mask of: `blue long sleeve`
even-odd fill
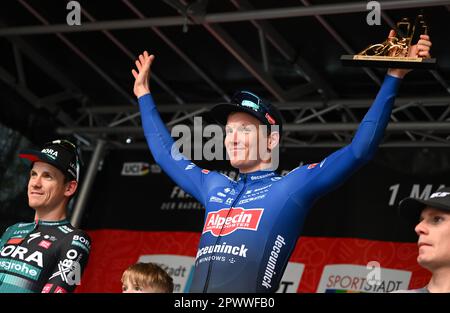
[[[386,75],[384,82],[372,105],[362,121],[351,143],[351,148],[356,158],[361,159],[368,160],[372,159],[381,141],[382,141],[385,129],[389,121],[393,106],[396,94],[397,94],[401,79],[392,76]]]
[[[144,134],[153,156],[157,163],[164,163],[171,151],[174,141],[165,125],[161,119],[152,97],[150,93],[142,96],[138,98]]]
[[[313,201],[336,188],[362,166],[372,159],[382,139],[391,114],[393,105],[401,80],[392,76],[386,75],[385,79],[372,105],[361,122],[355,135],[351,143],[330,155],[316,165],[300,168],[291,172],[288,179],[295,181],[303,180],[305,183],[298,184],[298,188],[293,193],[294,198],[306,198],[301,194],[305,192],[303,188],[307,182],[309,194],[309,201]]]
[[[219,185],[225,185],[227,180],[225,177],[218,173],[203,170],[190,161],[175,148],[174,141],[167,128],[162,120],[150,93],[142,96],[138,99],[139,103],[144,134],[151,152],[156,162],[171,179],[184,190],[194,197],[204,205],[206,196],[209,189]]]

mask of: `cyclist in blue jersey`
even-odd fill
[[[390,69],[373,104],[361,123],[351,143],[317,163],[299,167],[282,177],[275,173],[273,153],[278,145],[282,131],[282,116],[270,103],[247,91],[238,92],[229,103],[216,106],[211,110],[218,122],[224,124],[226,129],[225,146],[231,165],[239,170],[239,178],[235,181],[217,172],[201,169],[174,149],[174,142],[160,116],[152,98],[149,85],[150,67],[155,57],[145,51],[136,62],[137,71],[133,68],[132,73],[135,79],[134,92],[138,98],[145,137],[155,160],[167,174],[182,188],[198,200],[206,208],[204,224],[195,260],[195,270],[190,292],[276,292],[282,276],[301,231],[302,226],[309,209],[317,199],[340,185],[354,172],[373,157],[389,119],[396,94],[401,80],[409,70]],[[422,35],[418,43],[409,52],[410,56],[428,57],[431,44],[428,36]]]

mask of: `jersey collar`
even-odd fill
[[[38,225],[47,226],[57,226],[66,225],[70,223],[67,219],[63,219],[65,220],[55,221],[44,221],[40,220],[36,221]]]
[[[276,175],[274,171],[270,171],[260,170],[262,171],[257,171],[250,173],[244,173],[246,174],[240,173],[239,175],[238,182],[244,180],[247,182],[251,182],[256,181],[267,178],[272,177]]]

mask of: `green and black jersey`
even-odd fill
[[[89,258],[90,246],[90,237],[84,232],[75,228],[66,220],[54,222],[39,221],[32,223],[20,223],[9,227],[0,239],[0,293],[29,293],[46,292],[59,293],[72,292],[80,282],[81,276]]]

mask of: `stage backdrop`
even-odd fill
[[[449,183],[448,149],[421,150],[417,149],[385,149],[378,152],[376,158],[360,170],[350,179],[316,203],[309,214],[278,291],[283,292],[389,292],[394,290],[421,287],[428,281],[430,274],[416,264],[417,249],[414,225],[401,220],[397,215],[397,207],[400,200],[408,196],[425,197],[440,187]],[[134,262],[155,262],[163,266],[175,280],[175,292],[188,292],[193,273],[193,265],[204,217],[204,210],[200,204],[172,182],[155,163],[148,151],[110,151],[106,157],[93,187],[91,197],[83,219],[82,228],[87,229],[92,239],[92,252],[88,266],[77,292],[121,292],[121,273]],[[319,162],[334,150],[304,149],[282,150],[279,172],[285,173],[299,165]],[[199,162],[198,165],[211,170],[218,169],[233,178],[238,174],[227,166],[227,162]]]

